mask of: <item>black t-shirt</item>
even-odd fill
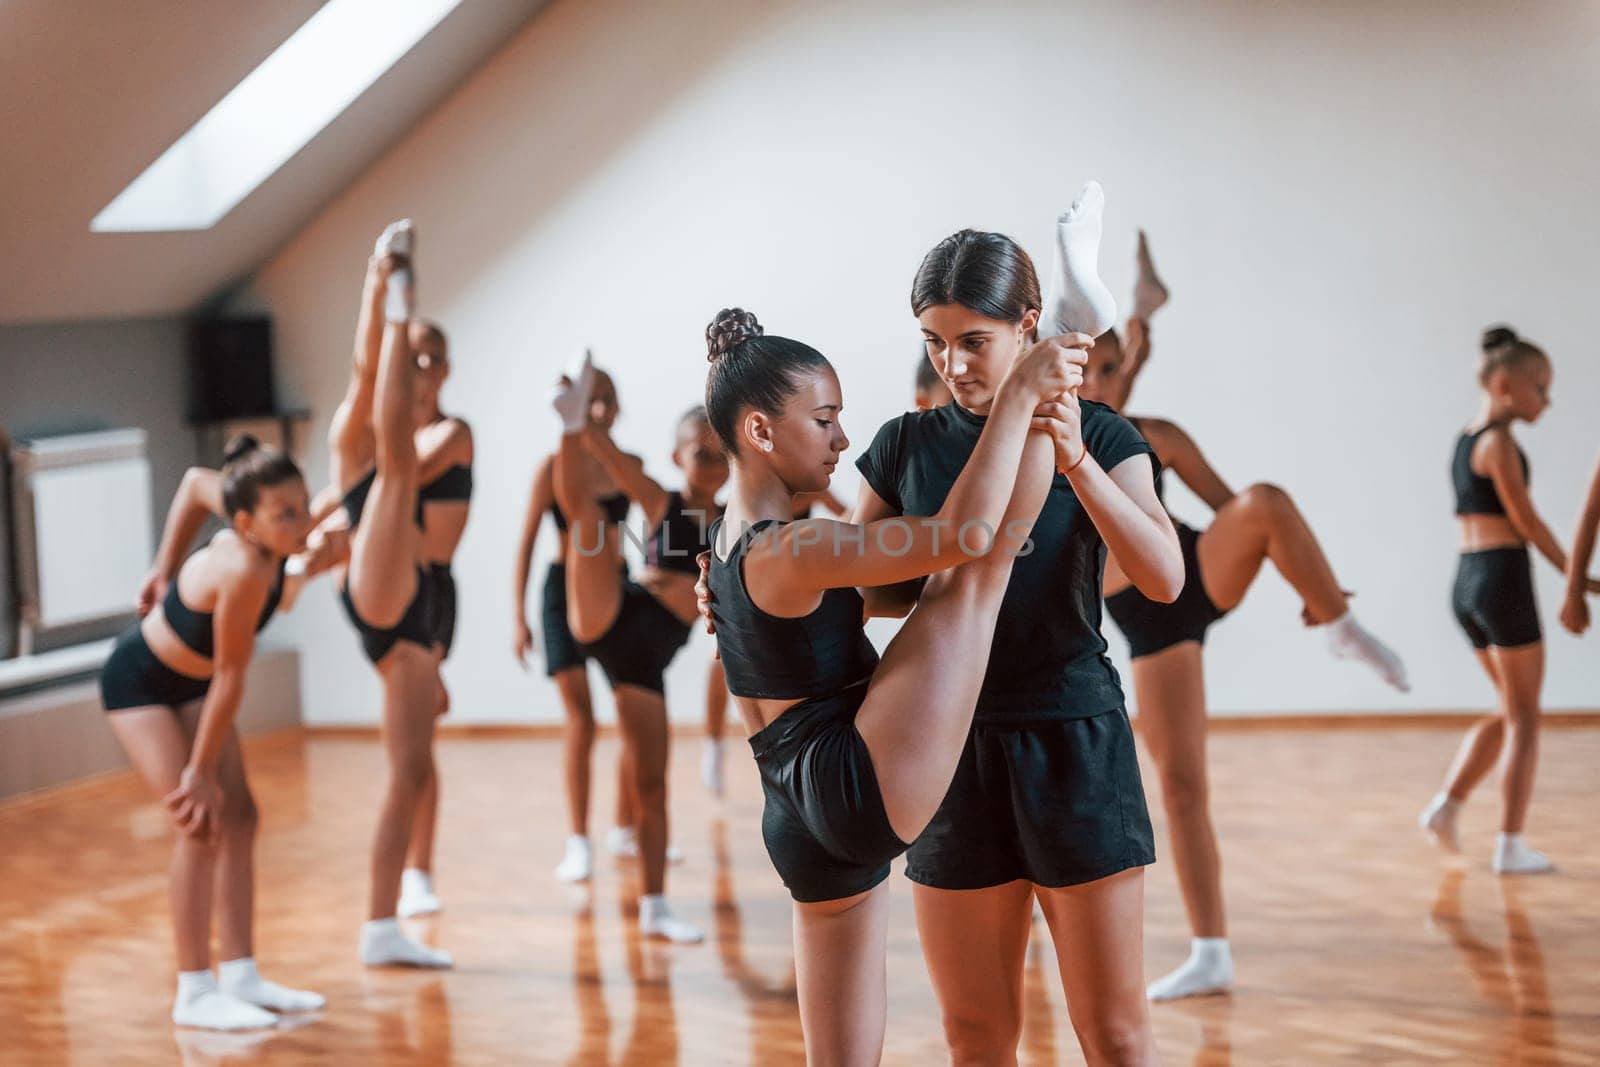
[[[1119,708],[1125,703],[1119,676],[1105,654],[1108,647],[1100,632],[1104,542],[1083,509],[1068,479],[1057,471],[1045,505],[1031,532],[1033,551],[1016,559],[1000,612],[976,716],[988,722],[1088,717]],[[986,419],[954,404],[904,415],[885,424],[856,465],[874,493],[907,517],[936,515],[975,447]],[[1154,451],[1132,426],[1107,405],[1081,400],[1082,435],[1091,456],[1108,472],[1133,455],[1148,455],[1156,465]]]

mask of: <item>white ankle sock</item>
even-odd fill
[[[591,847],[587,836],[579,834],[570,834],[567,839],[566,850],[563,858],[554,870],[555,877],[559,880],[570,883],[586,881],[591,878],[593,865]]]
[[[1362,627],[1348,609],[1344,615],[1326,625],[1330,651],[1336,658],[1357,660],[1366,664],[1374,670],[1382,680],[1401,692],[1409,692],[1409,684],[1404,666],[1399,657],[1376,637]]]
[[[677,943],[698,943],[704,939],[704,933],[700,929],[673,916],[664,896],[658,894],[641,896],[639,912],[640,932],[645,935],[660,938]]]
[[[1233,968],[1229,943],[1226,938],[1192,938],[1191,953],[1187,960],[1171,973],[1149,985],[1146,991],[1149,999],[1159,1001],[1201,995],[1229,992],[1233,982]]]
[[[303,1012],[319,1010],[325,1006],[326,998],[314,992],[292,989],[264,979],[259,974],[256,960],[246,957],[220,963],[218,967],[218,980],[222,990],[247,1003],[276,1012]]]
[[[210,970],[179,973],[172,1017],[174,1023],[179,1026],[221,1030],[261,1029],[275,1026],[278,1018],[271,1013],[219,989],[216,979]]]
[[[433,885],[430,872],[417,868],[407,868],[402,872],[401,891],[397,909],[398,916],[407,918],[438,913],[442,907]]]
[[[1090,180],[1069,209],[1060,216],[1055,227],[1055,250],[1051,281],[1038,329],[1040,339],[1077,331],[1097,338],[1115,324],[1116,306],[1114,299],[1098,274],[1097,259],[1101,237],[1104,195],[1099,183]]]
[[[1460,850],[1456,820],[1462,806],[1445,792],[1440,792],[1432,799],[1419,816],[1418,825],[1441,849],[1457,854]]]
[[[562,378],[551,393],[551,403],[561,420],[564,434],[577,434],[587,426],[595,375],[591,352],[586,350],[576,369]]]
[[[414,316],[415,288],[411,262],[414,246],[414,228],[410,219],[402,219],[387,227],[376,243],[375,253],[380,256],[390,254],[405,260],[405,264],[392,270],[387,281],[384,313],[386,322],[405,322]]]
[[[1136,258],[1137,276],[1134,288],[1132,317],[1148,321],[1155,311],[1164,305],[1169,299],[1169,292],[1156,274],[1149,251],[1145,232],[1141,228],[1139,232]]]
[[[1497,837],[1493,860],[1493,870],[1499,874],[1533,874],[1546,873],[1554,870],[1554,865],[1544,854],[1526,845],[1520,833],[1501,832]]]
[[[397,918],[390,918],[370,920],[363,924],[360,941],[360,956],[363,963],[369,966],[396,965],[437,968],[453,967],[453,960],[449,953],[422,944],[406,936],[400,926]]]
[[[723,773],[723,765],[724,743],[719,739],[707,739],[704,744],[701,760],[701,775],[703,786],[714,796],[720,798],[725,794],[725,783]]]
[[[612,826],[607,832],[606,839],[606,846],[609,853],[618,858],[637,858],[639,850],[636,828],[629,826],[619,826]]]

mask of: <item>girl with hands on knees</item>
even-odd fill
[[[164,802],[180,832],[170,869],[170,895],[179,973],[172,1018],[180,1026],[230,1030],[274,1026],[277,1012],[314,1010],[324,1005],[321,995],[289,989],[260,978],[253,950],[253,852],[258,818],[234,726],[257,633],[277,610],[286,558],[303,548],[310,522],[305,484],[298,468],[285,456],[244,435],[229,446],[222,472],[190,470],[170,510],[156,564],[141,590],[141,621],[120,637],[101,675],[101,690],[110,725],[134,767]],[[230,523],[204,547],[180,563],[207,510],[223,515]],[[209,962],[213,912],[223,960],[214,976]]]

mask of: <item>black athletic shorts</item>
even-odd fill
[[[1186,641],[1204,642],[1207,628],[1227,614],[1214,604],[1206,591],[1201,577],[1197,546],[1200,532],[1182,523],[1175,523],[1180,543],[1185,570],[1184,584],[1177,600],[1169,604],[1153,601],[1132,586],[1105,598],[1107,611],[1129,642],[1131,657],[1135,659],[1153,654]]]
[[[135,624],[119,637],[101,673],[100,686],[104,709],[108,712],[153,705],[162,705],[174,708],[205,697],[211,680],[192,678],[174,671],[156,657],[142,636],[139,624]]]
[[[1512,648],[1542,641],[1542,632],[1536,604],[1530,555],[1525,547],[1509,547],[1460,554],[1453,592],[1453,607],[1457,620],[1476,650],[1491,646]]]
[[[765,799],[762,823],[763,837],[771,861],[796,902],[816,902],[841,899],[869,890],[888,877],[890,861],[907,849],[889,825],[869,753],[853,722],[869,688],[865,681],[837,695],[806,700],[788,709],[749,739],[760,773]]]
[[[680,620],[644,588],[631,580],[626,580],[623,585],[621,606],[611,627],[598,639],[582,646],[584,651],[598,662],[612,686],[631,685],[664,694],[664,671],[688,639],[692,629]]]
[[[451,651],[457,619],[457,594],[456,583],[449,563],[430,563],[427,573],[431,587],[432,643],[442,646],[445,657]]]
[[[587,661],[587,655],[570,631],[567,616],[567,603],[564,564],[554,563],[548,569],[542,590],[541,635],[544,647],[546,675],[552,677],[562,671],[575,667],[582,667]]]
[[[1121,707],[1089,718],[995,721],[975,721],[949,791],[930,824],[909,848],[907,874],[913,881],[939,889],[964,890],[987,888],[1020,879],[1051,888],[1091,882],[1155,860],[1153,836],[1127,712]]]
[[[348,618],[357,631],[366,655],[373,664],[378,664],[397,642],[406,641],[431,650],[435,640],[435,625],[433,611],[433,584],[426,569],[416,568],[416,592],[400,620],[393,627],[381,628],[369,624],[361,618],[351,598],[347,584],[340,587],[340,599]]]

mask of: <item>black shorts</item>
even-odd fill
[[[564,670],[584,666],[588,658],[583,648],[572,635],[568,623],[564,564],[552,564],[547,572],[543,588],[541,615],[541,634],[544,647],[546,675],[551,677]]]
[[[135,624],[119,637],[101,673],[100,684],[103,706],[107,712],[153,705],[162,705],[174,708],[204,698],[211,680],[190,678],[175,671],[158,659],[143,638],[139,625]]]
[[[1090,882],[1155,861],[1153,837],[1130,724],[1124,708],[1089,717],[989,725],[975,721],[950,789],[930,824],[909,848],[907,874],[913,881],[939,889],[964,890],[987,888],[1020,879],[1051,888]]]
[[[611,686],[631,685],[664,695],[664,671],[688,639],[692,630],[645,589],[631,580],[625,580],[622,592],[622,602],[613,624],[600,638],[581,647],[599,663]]]
[[[1178,599],[1170,604],[1150,600],[1133,586],[1105,598],[1107,611],[1129,642],[1131,658],[1135,659],[1153,654],[1186,641],[1203,643],[1207,628],[1227,614],[1214,604],[1205,589],[1201,575],[1197,547],[1200,532],[1182,523],[1175,523],[1185,568],[1185,580]]]
[[[406,641],[431,651],[435,640],[435,625],[432,607],[433,599],[433,587],[427,571],[417,567],[416,576],[416,592],[400,620],[392,627],[380,628],[367,623],[360,616],[351,598],[347,584],[340,586],[340,599],[348,618],[357,631],[366,655],[373,664],[377,665],[397,642]]]
[[[431,563],[427,571],[430,585],[432,628],[433,643],[441,647],[446,658],[452,647],[457,618],[457,594],[456,583],[449,563]]]
[[[1508,648],[1532,644],[1543,640],[1536,604],[1530,555],[1524,546],[1464,553],[1460,555],[1451,603],[1457,619],[1476,650],[1492,646]]]
[[[749,739],[761,777],[765,801],[762,822],[763,837],[770,859],[795,901],[814,902],[842,899],[870,889],[888,877],[890,861],[908,847],[895,834],[887,819],[870,755],[853,722],[869,688],[864,682],[838,695],[809,699],[788,709]]]

